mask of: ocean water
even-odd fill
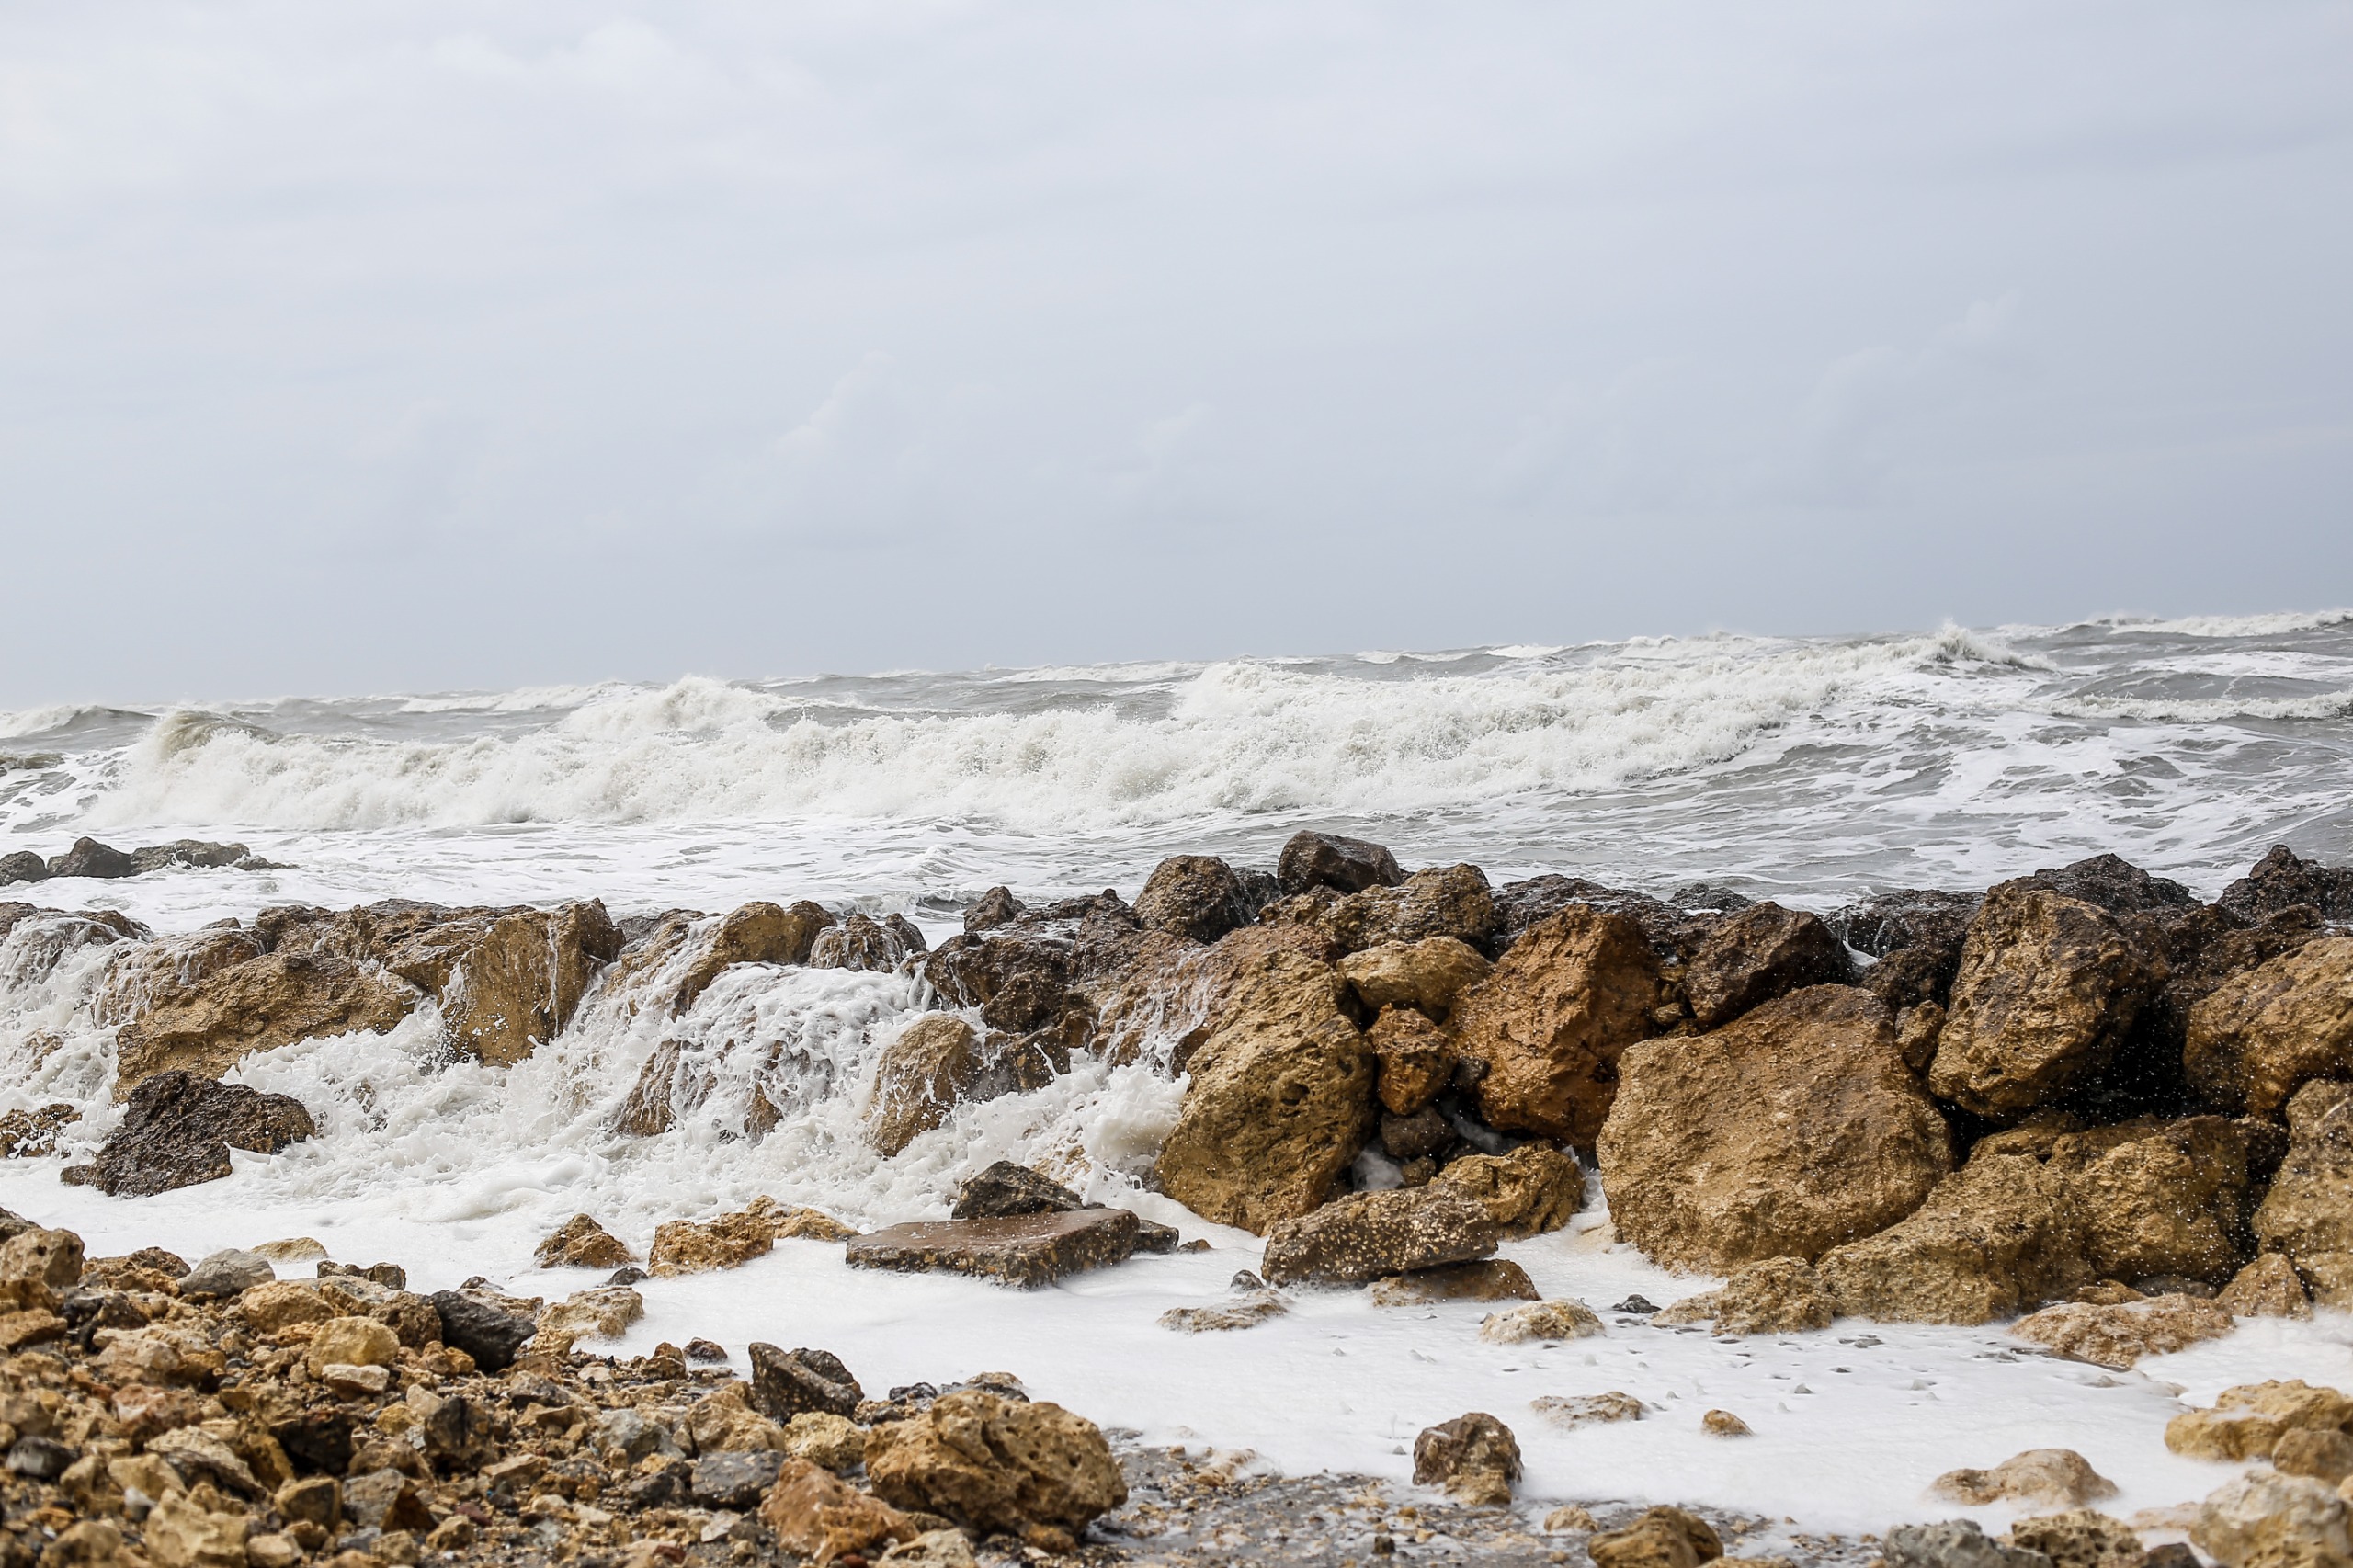
[[[2211,896],[2272,844],[2353,862],[2353,611],[1805,640],[1718,637],[1303,659],[731,681],[35,710],[0,714],[0,849],[54,853],[85,832],[125,847],[182,836],[242,840],[283,870],[187,870],[0,890],[49,906],[123,909],[168,936],[278,903],[604,901],[615,915],[799,898],[910,915],[938,937],[972,896],[1004,882],[1026,897],[1138,886],[1163,855],[1202,850],[1264,866],[1302,824],[1379,838],[1408,865],[1475,861],[1496,881],[1557,870],[1658,892],[1699,879],[1815,908],[1893,886],[1970,886],[2110,849]],[[1357,1295],[1305,1299],[1292,1319],[1225,1338],[1187,1339],[1154,1325],[1160,1310],[1213,1296],[1257,1248],[1142,1187],[1184,1086],[1153,1066],[1086,1064],[1045,1090],[969,1108],[887,1161],[861,1135],[875,1057],[932,1000],[911,976],[738,968],[674,1020],[594,994],[566,1033],[511,1070],[443,1061],[429,1015],[384,1035],[316,1040],[247,1061],[236,1076],[311,1105],[323,1136],[214,1185],[118,1201],[55,1179],[111,1128],[112,1031],[93,1005],[113,951],[31,922],[0,943],[0,1109],[65,1099],[85,1112],[59,1158],[0,1163],[0,1205],[82,1230],[99,1252],[159,1242],[187,1253],[309,1233],[349,1261],[402,1260],[427,1288],[483,1273],[543,1292],[589,1282],[530,1270],[531,1244],[573,1211],[591,1210],[639,1249],[656,1223],[772,1195],[871,1225],[943,1213],[957,1182],[997,1158],[1019,1158],[1214,1243],[1211,1254],[1147,1260],[1039,1294],[850,1273],[835,1249],[798,1243],[727,1277],[648,1284],[649,1318],[622,1349],[692,1335],[828,1345],[876,1385],[1004,1369],[1093,1416],[1155,1437],[1252,1449],[1261,1465],[1406,1474],[1412,1433],[1471,1407],[1504,1415],[1529,1450],[1530,1498],[1713,1500],[1855,1529],[1936,1513],[1920,1491],[1936,1471],[2049,1443],[2080,1448],[2142,1507],[2186,1502],[2228,1473],[2165,1453],[2164,1415],[2249,1375],[2353,1381],[2348,1321],[2269,1325],[2113,1377],[2030,1356],[1990,1330],[1857,1329],[1736,1345],[1637,1327],[1549,1351],[1481,1346],[1472,1306],[1380,1312]],[[1661,1302],[1711,1281],[1666,1277],[1612,1242],[1598,1204],[1571,1231],[1509,1248],[1550,1290],[1605,1306],[1634,1289]],[[696,1051],[714,1084],[660,1138],[618,1138],[609,1120],[649,1054],[666,1040]],[[1622,1387],[1658,1406],[1638,1433],[1548,1433],[1526,1399]],[[1711,1403],[1743,1414],[1758,1437],[1728,1444],[1696,1429]],[[737,1135],[755,1086],[786,1113],[764,1140]]]

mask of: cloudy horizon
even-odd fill
[[[539,682],[1556,642],[1724,628],[1783,634],[2323,607],[2353,598],[2353,6],[1599,7],[847,6],[457,4],[132,4],[21,6],[0,31],[0,514],[10,588],[0,621],[0,704],[272,691],[491,688]]]

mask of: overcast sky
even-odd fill
[[[2353,602],[2353,4],[1948,0],[1909,4],[894,4],[15,0],[0,13],[0,701],[234,695],[1568,640],[1712,628],[1810,632]]]

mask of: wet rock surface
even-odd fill
[[[1100,1209],[938,1221],[919,1221],[886,1228],[849,1241],[845,1257],[854,1267],[919,1272],[938,1271],[975,1275],[1019,1286],[1040,1286],[1071,1274],[1121,1262],[1136,1250],[1140,1226],[1137,1216],[1124,1210]]]
[[[93,1164],[69,1177],[115,1196],[145,1196],[228,1176],[231,1148],[271,1155],[317,1132],[309,1110],[290,1096],[224,1085],[175,1071],[149,1076],[132,1092],[122,1122],[101,1148]]]

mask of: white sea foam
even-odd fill
[[[2307,612],[2279,612],[2245,616],[2196,616],[2170,619],[2124,616],[2101,618],[2086,623],[2126,631],[2216,639],[2271,637],[2353,624],[2353,609],[2339,608]]]
[[[1358,815],[1461,807],[1531,791],[1586,793],[1723,760],[1755,739],[1874,680],[1962,660],[2017,665],[2019,657],[1983,639],[1951,631],[1932,639],[1835,643],[1694,641],[1565,665],[1533,665],[1482,675],[1379,680],[1248,660],[1211,665],[1176,685],[1165,714],[1125,713],[1108,702],[1017,713],[877,713],[843,722],[780,717],[797,706],[767,692],[694,676],[663,689],[608,694],[522,736],[402,742],[279,734],[233,717],[182,712],[166,715],[127,756],[119,779],[92,812],[95,823],[209,824],[291,829],[460,826],[506,822],[981,816],[1028,831],[1175,823],[1211,812],[1318,810]]]

